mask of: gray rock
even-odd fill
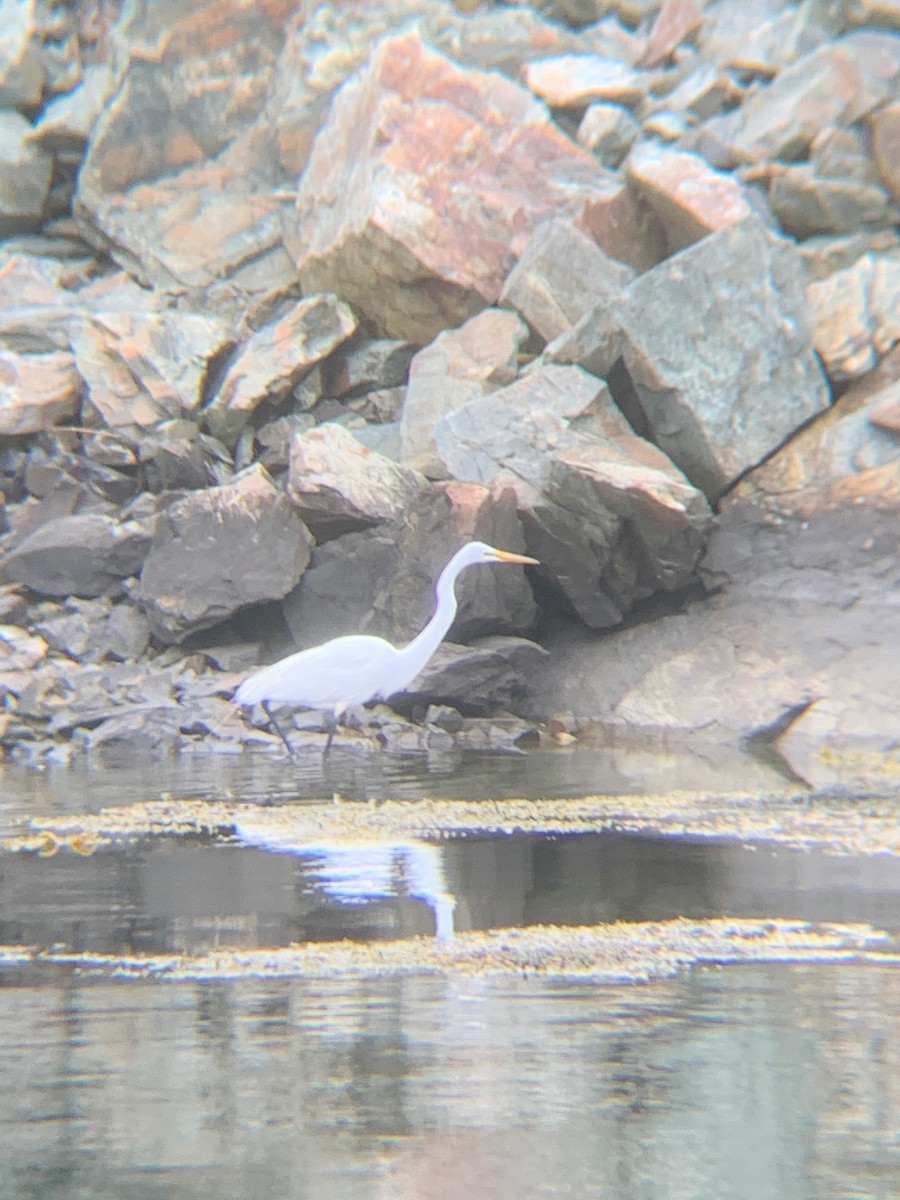
[[[195,493],[173,503],[159,515],[151,547],[141,575],[139,597],[154,633],[164,641],[178,643],[191,633],[223,621],[246,605],[283,598],[297,585],[309,561],[311,536],[287,496],[273,485],[263,468],[256,466],[245,471],[230,484]]]
[[[820,233],[852,233],[862,226],[884,224],[889,220],[889,194],[886,188],[877,183],[850,178],[824,178],[810,163],[784,167],[775,174],[769,190],[769,203],[784,229],[802,239]]]
[[[759,462],[808,419],[828,405],[828,387],[812,348],[810,314],[805,294],[802,263],[791,245],[768,232],[758,219],[752,218],[705,238],[637,279],[630,287],[622,316],[624,360],[636,390],[651,437],[711,500],[715,500],[744,471]]]
[[[155,493],[179,490],[192,490],[228,482],[231,475],[231,458],[224,446],[215,439],[201,433],[195,422],[186,420],[172,420],[159,423],[141,436],[138,446],[139,461],[142,467],[142,480],[148,490]]]
[[[50,100],[45,106],[36,122],[32,140],[48,152],[80,150],[86,143],[93,127],[115,90],[116,80],[113,70],[108,66],[97,63],[85,68],[82,81],[75,88]]]
[[[289,399],[294,389],[311,369],[351,335],[357,326],[351,309],[332,295],[307,296],[251,334],[231,364],[213,400],[204,410],[204,418],[209,431],[229,445],[233,445],[244,427],[262,403],[277,405]]]
[[[600,378],[606,378],[620,357],[622,340],[618,309],[604,300],[584,314],[574,325],[547,344],[542,354],[529,365],[524,374],[530,374],[551,363],[578,366]]]
[[[34,5],[6,1],[0,5],[0,21],[2,28],[0,39],[0,108],[32,108],[40,103],[47,78],[47,73],[40,45],[40,32]]]
[[[605,383],[577,367],[549,365],[487,396],[472,400],[454,413],[441,418],[435,430],[435,443],[445,465],[455,479],[489,483],[505,471],[537,489],[544,485],[549,469],[549,451],[563,447],[575,437],[575,430],[587,427],[601,429],[607,424],[621,431],[626,425],[613,404]]]
[[[0,111],[0,236],[5,237],[9,235],[36,229],[42,219],[49,191],[53,167],[52,157],[30,142],[31,124],[15,111]]]
[[[6,581],[22,583],[34,591],[49,596],[99,596],[113,589],[124,579],[138,572],[148,552],[150,538],[133,522],[121,523],[101,513],[85,513],[49,521],[17,544],[0,563],[0,575]]]
[[[595,241],[567,218],[555,218],[540,225],[535,231],[505,282],[500,296],[501,302],[514,307],[546,342],[566,332],[593,307],[604,303],[612,308],[621,302],[624,290],[634,274],[630,268],[610,258]]]
[[[586,109],[577,131],[577,140],[596,155],[608,167],[618,167],[626,156],[631,146],[640,133],[640,126],[628,110],[620,105],[608,103],[593,103]]]
[[[417,353],[411,363],[408,386],[400,420],[401,449],[404,462],[432,477],[439,478],[446,474],[434,442],[434,427],[443,415],[454,412],[471,399],[513,382],[516,378],[518,353],[528,334],[527,326],[515,313],[489,307],[463,323],[459,328],[445,331]]]
[[[319,542],[351,531],[401,519],[411,506],[423,483],[422,476],[364,448],[348,431],[335,424],[324,424],[305,433],[294,434],[291,439],[288,493],[301,516]]]
[[[340,397],[357,395],[379,389],[397,388],[407,382],[410,362],[417,348],[406,341],[394,339],[367,339],[334,358],[327,373],[325,389],[329,395]]]
[[[891,95],[900,71],[900,46],[895,35],[867,30],[854,32],[804,54],[778,73],[770,85],[754,88],[740,108],[707,121],[706,129],[731,153],[730,166],[745,161],[757,162],[772,159],[794,160],[802,157],[815,137],[828,127],[846,125],[863,118]],[[748,14],[753,9],[743,6]]]
[[[515,712],[532,703],[539,688],[538,681],[547,652],[541,646],[524,638],[495,636],[482,638],[467,647],[448,642],[439,647],[434,657],[404,695],[430,705],[450,705],[457,716],[449,723],[446,718],[438,722],[431,712],[426,719],[438,723],[454,734],[463,726],[459,713],[485,713],[499,709]]]
[[[148,646],[151,633],[149,623],[143,613],[133,605],[128,603],[120,603],[113,606],[105,622],[103,633],[106,652],[108,657],[126,662],[136,661],[144,654]]]
[[[419,633],[434,611],[434,585],[442,568],[463,542],[476,539],[514,551],[523,549],[523,538],[512,492],[493,490],[478,485],[451,483],[426,487],[410,506],[408,519],[397,525],[342,536],[314,549],[310,567],[297,589],[283,603],[285,618],[298,647],[304,648],[346,633],[372,633],[402,644]],[[449,636],[460,640],[492,633],[525,633],[533,627],[537,614],[529,584],[520,568],[510,567],[476,567],[464,573],[457,583],[458,614]]]

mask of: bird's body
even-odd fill
[[[234,700],[241,705],[263,704],[269,714],[269,703],[329,711],[332,715],[330,744],[336,722],[347,708],[386,698],[405,689],[425,667],[449,629],[456,614],[455,582],[460,572],[470,565],[495,562],[534,564],[536,559],[495,549],[480,542],[470,542],[457,551],[440,575],[436,587],[436,607],[434,615],[420,634],[404,647],[398,648],[381,638],[368,635],[348,635],[291,655],[250,675],[236,690]],[[273,721],[290,753],[289,743],[273,717]]]

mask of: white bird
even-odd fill
[[[497,549],[476,540],[463,546],[448,562],[435,585],[436,610],[425,628],[408,644],[400,649],[378,636],[348,635],[291,655],[248,676],[235,691],[234,701],[247,707],[260,702],[293,757],[289,741],[269,707],[272,703],[330,712],[329,734],[324,753],[329,751],[338,720],[348,708],[379,699],[383,700],[404,690],[428,663],[452,624],[457,611],[455,584],[458,575],[469,566],[486,563],[537,564],[534,558]]]

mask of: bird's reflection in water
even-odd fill
[[[245,844],[277,852],[293,854],[305,860],[306,876],[323,895],[342,905],[354,906],[403,897],[424,901],[434,913],[436,938],[441,941],[450,939],[454,933],[455,896],[448,890],[445,876],[443,851],[440,846],[417,840],[356,841],[336,838],[313,842],[293,840],[289,832],[255,828],[252,821],[239,821],[234,833]]]

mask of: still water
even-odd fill
[[[893,966],[846,964],[698,968],[675,979],[615,986],[524,978],[431,977],[173,982],[87,978],[60,964],[0,970],[0,1200],[142,1200],[146,1198],[464,1200],[568,1196],[624,1200],[835,1200],[900,1197],[900,977]],[[364,898],[324,859],[199,839],[112,847],[88,856],[9,856],[0,862],[0,942],[124,953],[266,945],[318,938],[432,935],[435,915],[412,867],[392,868],[392,887]],[[865,921],[900,930],[900,863],[889,857],[839,859],[816,853],[603,834],[568,838],[474,839],[448,843],[432,865],[457,898],[457,928],[732,914]],[[671,781],[689,766],[587,752],[452,764],[336,762],[328,781],[272,761],[188,759],[169,766],[123,763],[98,770],[0,768],[2,827],[9,832],[25,814],[87,811],[160,794],[234,795],[288,805],[338,789],[344,795],[547,796],[634,789],[641,772]],[[696,762],[697,774],[722,772],[722,763]]]

